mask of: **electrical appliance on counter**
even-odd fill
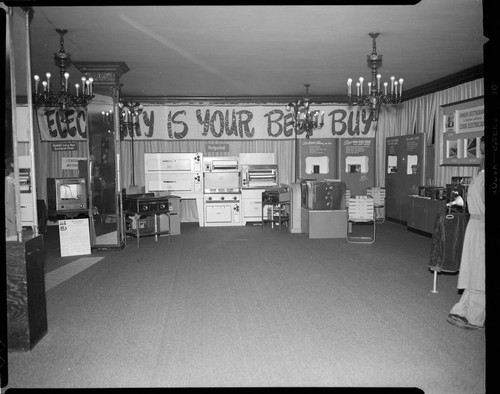
[[[156,197],[154,193],[142,193],[140,194],[128,194],[123,196],[123,210],[130,213],[147,213],[152,212],[160,214],[166,212],[170,212],[172,208],[172,200],[165,196]],[[179,198],[175,196],[171,196],[172,199]]]
[[[265,188],[274,187],[278,186],[278,166],[269,164],[247,164],[242,166],[241,167],[242,171],[241,175],[242,179],[242,188]]]
[[[73,212],[78,212],[85,213],[88,209],[88,204],[87,187],[85,178],[58,177],[60,178],[47,178],[47,192],[48,214],[49,217],[55,217],[58,215],[64,215]]]
[[[204,190],[204,210],[205,226],[237,226],[242,225],[241,214],[241,201],[240,174],[237,157],[203,157],[203,164]]]
[[[265,193],[263,193],[263,201],[262,199],[263,204],[278,204],[292,201],[291,200],[290,186],[280,186],[266,189]]]
[[[240,174],[238,166],[238,157],[206,157],[203,159],[204,193],[240,193]]]

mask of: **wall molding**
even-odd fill
[[[235,104],[242,103],[248,104],[251,103],[259,104],[272,103],[282,103],[286,104],[295,99],[295,97],[281,96],[269,96],[253,97],[249,96],[233,97],[213,97],[209,96],[201,97],[159,97],[137,96],[127,96],[122,99],[132,101],[138,101],[142,103],[167,104],[172,103],[195,104],[205,104],[210,103],[219,104],[223,103],[227,104],[231,103]],[[484,77],[484,65],[481,64],[453,74],[406,91],[404,93],[403,101],[407,101],[418,97],[423,96],[453,87],[474,80],[479,79]],[[331,104],[346,104],[345,100],[345,96],[318,96],[310,95],[311,101],[318,104],[330,103]]]
[[[484,65],[482,64],[461,71],[431,82],[412,89],[406,90],[404,93],[403,101],[407,101],[419,97],[423,96],[453,87],[474,80],[479,79],[484,77]]]

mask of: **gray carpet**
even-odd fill
[[[419,387],[427,393],[485,393],[485,331],[467,331],[448,324],[446,318],[450,308],[459,298],[456,275],[439,275],[438,294],[432,293],[432,274],[428,268],[431,239],[408,231],[403,225],[387,222],[378,225],[375,244],[348,244],[345,239],[309,239],[306,235],[257,226],[200,228],[195,224],[182,224],[182,235],[156,240],[152,237],[142,238],[139,249],[131,238],[123,251],[95,253],[91,256],[104,258],[47,291],[48,333],[30,353],[9,353],[9,388],[142,387],[291,387]]]

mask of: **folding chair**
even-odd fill
[[[368,196],[357,196],[349,198],[349,203],[347,211],[347,222],[348,228],[346,238],[349,243],[372,243],[375,241],[376,223],[374,211],[374,201],[372,197]]]
[[[375,221],[382,224],[385,220],[385,188],[376,187],[372,187],[367,189],[367,195],[372,197],[374,201]]]

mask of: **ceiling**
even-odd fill
[[[310,83],[310,96],[344,96],[347,92],[346,78],[371,77],[365,57],[372,52],[372,42],[368,32],[379,32],[376,51],[383,56],[382,81],[393,75],[404,78],[404,90],[418,87],[483,63],[483,44],[487,41],[483,35],[482,2],[478,0],[422,0],[417,5],[325,6],[101,6],[34,7],[30,28],[32,73],[43,75],[49,70],[58,82],[58,70],[54,62],[54,53],[59,50],[59,36],[54,29],[63,28],[69,30],[65,37],[65,50],[71,54],[73,61],[124,62],[130,70],[121,77],[123,97],[224,98],[293,97],[305,95],[304,84]],[[81,72],[70,66],[70,83],[75,83]],[[18,26],[13,36],[15,41],[25,26]],[[17,83],[20,90],[26,82],[24,77]],[[14,9],[18,16],[24,15],[21,9]]]

